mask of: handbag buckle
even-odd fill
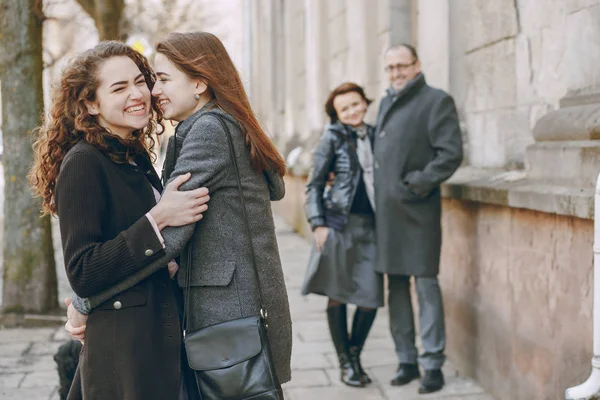
[[[260,315],[265,325],[265,327],[268,327],[268,313],[266,309],[262,308],[260,310]]]

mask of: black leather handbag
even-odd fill
[[[184,344],[190,368],[194,370],[198,389],[203,400],[240,400],[244,399],[261,400],[284,400],[283,393],[273,363],[267,333],[268,324],[267,319],[268,315],[263,303],[255,257],[236,157],[230,131],[219,115],[208,111],[203,116],[210,114],[218,120],[226,132],[236,175],[245,228],[251,250],[252,264],[257,285],[260,304],[259,315],[228,321],[200,329],[194,332],[186,332],[189,321],[189,303],[191,260],[191,246],[188,246],[188,259],[186,277],[186,295],[183,322]]]

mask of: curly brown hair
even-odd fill
[[[125,56],[133,60],[143,75],[151,92],[156,79],[153,70],[145,57],[125,44],[115,41],[105,41],[77,56],[63,71],[59,84],[54,89],[51,109],[43,124],[34,130],[35,140],[33,147],[34,153],[34,161],[29,174],[29,180],[35,195],[42,198],[42,214],[57,214],[54,199],[56,181],[65,155],[75,144],[81,140],[93,145],[115,162],[120,163],[127,162],[140,154],[150,155],[155,144],[154,135],[159,135],[164,131],[162,123],[162,113],[156,99],[152,97],[151,117],[148,125],[143,129],[134,131],[131,140],[124,141],[98,124],[96,117],[89,114],[86,104],[94,102],[99,84],[97,73],[101,65],[107,60],[113,57]],[[120,142],[123,146],[110,145],[115,141]]]

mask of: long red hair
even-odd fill
[[[125,44],[115,41],[105,41],[75,58],[63,72],[58,86],[54,88],[53,100],[49,115],[41,126],[36,129],[37,138],[34,144],[34,161],[29,174],[29,180],[35,195],[41,197],[43,214],[56,214],[56,206],[54,202],[55,186],[65,154],[79,141],[83,140],[93,145],[116,162],[126,162],[137,154],[142,153],[150,154],[155,142],[152,135],[161,133],[163,129],[156,129],[162,122],[162,113],[155,99],[152,99],[152,115],[149,123],[145,128],[133,132],[132,139],[126,142],[114,135],[98,124],[96,117],[89,114],[85,103],[94,103],[99,85],[97,71],[103,62],[113,57],[126,56],[133,60],[144,76],[150,91],[155,83],[154,73],[146,58]],[[119,149],[109,143],[115,140],[122,142],[125,150]]]
[[[251,107],[246,93],[238,72],[221,41],[215,35],[205,32],[191,32],[187,33],[172,33],[156,44],[156,51],[165,56],[178,68],[192,79],[199,79],[205,82],[215,98],[216,104],[235,118],[242,127],[242,134],[249,149],[252,167],[259,172],[270,170],[274,170],[281,176],[285,175],[286,168],[284,160],[259,123]]]

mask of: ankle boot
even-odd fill
[[[378,309],[364,310],[357,307],[353,318],[351,339],[350,342],[350,356],[354,367],[358,372],[361,378],[361,381],[365,384],[373,382],[363,369],[360,360],[360,355],[374,321]]]
[[[349,355],[349,342],[346,315],[346,304],[329,307],[327,309],[328,323],[333,343],[336,350],[340,365],[341,375],[341,381],[348,386],[357,387],[362,387],[363,385],[360,378],[360,374],[355,369]]]

